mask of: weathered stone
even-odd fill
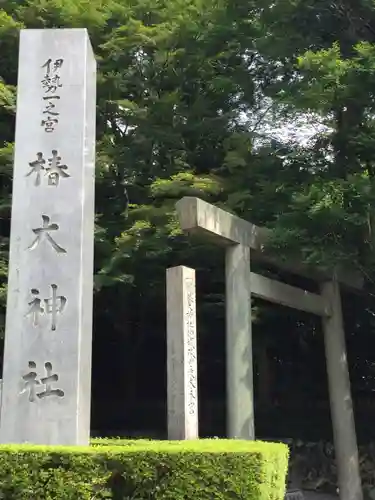
[[[168,400],[168,438],[180,440],[198,438],[198,407],[197,372],[196,306],[195,283],[195,270],[182,266],[167,269],[167,360]]]
[[[93,264],[95,141],[96,65],[86,29],[54,29],[50,30],[21,30],[20,42],[11,237],[4,359],[0,438],[1,443],[33,443],[71,445],[88,443],[90,422]]]
[[[217,243],[226,247],[226,377],[227,399],[227,435],[231,438],[254,439],[253,379],[252,344],[251,300],[250,248],[256,247],[259,236],[257,228],[251,224],[241,219],[199,199],[186,197],[179,201],[176,205],[181,226],[184,230],[209,236]]]
[[[321,290],[322,296],[326,301],[332,313],[330,317],[323,317],[323,326],[329,390],[332,423],[337,466],[339,493],[340,491],[340,500],[362,500],[363,496],[360,475],[357,443],[350,384],[346,347],[345,334],[343,323],[340,292],[338,282],[334,280],[322,285]]]
[[[346,269],[342,272],[336,269],[334,281],[324,270],[306,268],[301,262],[284,262],[267,253],[264,248],[269,234],[269,230],[254,225],[197,198],[185,197],[175,204],[182,229],[188,233],[205,236],[226,248],[226,306],[227,404],[228,436],[252,439],[254,435],[251,330],[251,293],[261,298],[320,315],[323,321],[332,418],[341,500],[362,500],[361,478],[359,473],[358,454],[346,353],[345,339],[340,298],[339,283],[350,288],[361,288],[363,284],[363,277]],[[320,282],[321,290],[320,296],[263,277],[250,272],[250,248],[252,254],[261,260],[275,264],[280,268],[308,277]]]
[[[252,342],[251,299],[250,258],[250,248],[239,244],[227,248],[226,253],[226,370],[227,392],[227,433],[230,438],[254,439],[253,379]]]
[[[274,265],[283,270],[315,280],[323,282],[331,277],[324,269],[307,266],[295,259],[289,260],[278,259],[273,253],[269,253],[267,247],[271,233],[269,229],[257,226],[226,211],[195,197],[184,197],[176,203],[176,207],[180,223],[182,229],[190,234],[203,235],[219,245],[226,246],[236,243],[250,247],[252,251],[252,258],[264,262]],[[343,269],[335,269],[340,284],[350,289],[362,289],[364,283],[363,274],[347,266]]]

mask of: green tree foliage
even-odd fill
[[[212,343],[215,331],[223,321],[222,252],[201,242],[190,242],[180,233],[173,204],[184,195],[195,195],[224,207],[253,222],[275,228],[272,244],[289,257],[300,256],[306,262],[329,268],[349,262],[364,274],[371,289],[374,280],[375,122],[375,8],[372,0],[338,0],[334,2],[299,0],[105,0],[3,0],[0,11],[0,308],[4,314],[10,217],[11,183],[17,73],[18,32],[20,28],[87,27],[98,61],[96,229],[95,264],[95,333],[102,336],[107,330],[129,337],[129,347],[123,355],[129,379],[146,338],[164,334],[164,286],[166,266],[190,264],[200,272],[199,291],[204,297],[202,336]],[[307,141],[301,141],[299,124],[313,120],[320,125]],[[279,127],[288,122],[294,126],[295,136],[282,134]],[[298,325],[309,333],[313,327],[304,320]],[[133,393],[137,384],[131,382]]]
[[[299,187],[294,186],[290,206],[277,219],[277,240],[280,245],[296,252],[301,243],[302,256],[310,262],[330,267],[336,263],[350,263],[365,274],[372,289],[374,278],[374,157],[374,74],[375,11],[373,2],[364,0],[355,3],[345,0],[331,3],[281,0],[266,7],[262,14],[262,22],[273,27],[270,37],[259,39],[259,48],[268,64],[273,68],[273,79],[266,90],[287,113],[295,117],[302,113],[311,112],[316,114],[322,127],[303,148],[292,145],[292,162],[297,159],[307,175]],[[293,229],[287,235],[284,228]]]
[[[2,2],[2,19],[0,75],[4,84],[4,97],[0,103],[5,126],[0,141],[3,145],[4,197],[7,201],[2,239],[5,250],[8,242],[10,213],[9,202],[12,163],[10,155],[14,129],[14,106],[19,28],[87,27],[99,63],[97,121],[97,160],[95,276],[95,325],[98,332],[109,330],[129,337],[129,347],[124,354],[124,364],[130,377],[145,338],[164,333],[164,294],[165,268],[172,264],[190,263],[198,269],[216,270],[211,283],[222,282],[221,270],[214,262],[220,262],[221,253],[201,244],[193,245],[181,235],[174,212],[174,202],[185,194],[197,195],[214,202],[225,203],[232,188],[230,177],[237,169],[235,184],[240,183],[240,171],[246,173],[246,163],[251,154],[251,136],[246,127],[246,114],[249,107],[256,106],[256,72],[241,41],[246,36],[251,40],[255,27],[246,17],[241,20],[232,5],[209,0],[139,1],[30,0],[18,2]],[[216,294],[215,286],[208,298],[207,309],[218,317],[223,301],[222,290]],[[242,198],[248,196],[247,192],[233,197],[233,208],[240,206]],[[5,285],[6,260],[2,279]],[[0,303],[5,309],[5,295]]]

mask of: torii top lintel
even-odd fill
[[[177,213],[182,230],[190,234],[198,234],[205,235],[215,241],[218,245],[225,246],[236,244],[241,244],[251,248],[253,257],[264,262],[267,262],[291,273],[300,275],[316,281],[326,281],[332,279],[332,275],[328,275],[325,271],[310,267],[298,262],[285,262],[278,259],[273,255],[265,251],[264,247],[270,234],[270,229],[259,227],[251,223],[202,200],[196,197],[184,197],[176,203]],[[363,288],[363,278],[361,274],[352,270],[345,269],[345,272],[335,271],[335,277],[344,287],[359,290]]]

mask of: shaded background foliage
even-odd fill
[[[180,232],[173,205],[183,195],[198,196],[258,224],[274,229],[271,243],[281,255],[328,268],[350,265],[365,275],[365,293],[343,295],[349,355],[359,439],[374,435],[367,422],[375,412],[371,399],[374,388],[375,345],[374,326],[374,204],[375,8],[373,0],[338,0],[334,2],[298,0],[106,0],[2,0],[0,12],[0,326],[3,333],[9,237],[18,40],[19,28],[87,27],[98,61],[96,224],[95,237],[95,278],[92,427],[97,433],[166,433],[165,271],[168,266],[186,264],[197,269],[201,427],[204,435],[223,435],[225,426],[225,385],[223,252],[204,242],[185,238]],[[331,437],[322,336],[318,321],[310,316],[254,301],[254,335],[257,432],[259,436],[316,438]],[[272,269],[257,269],[313,290],[315,285]]]

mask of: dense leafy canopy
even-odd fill
[[[142,373],[138,384],[134,374],[142,356],[156,348],[158,359],[147,360],[160,375],[157,383],[162,386],[164,366],[165,268],[184,263],[198,269],[202,355],[212,354],[200,369],[205,377],[223,357],[223,280],[221,251],[199,241],[189,241],[180,233],[173,204],[183,195],[195,195],[231,210],[250,221],[275,229],[272,243],[288,258],[300,257],[308,263],[328,268],[349,264],[365,275],[367,290],[357,309],[355,298],[350,299],[348,328],[353,332],[371,328],[375,270],[375,93],[375,5],[373,0],[272,0],[16,0],[3,0],[0,13],[0,307],[4,316],[5,308],[17,70],[18,33],[20,28],[87,27],[98,61],[95,299],[95,339],[102,345],[119,345],[119,337],[126,340],[114,364],[114,373],[102,383],[94,374],[94,391],[102,391],[105,385],[122,377],[130,400],[134,399],[142,384]],[[307,317],[281,313],[262,305],[255,310],[263,332],[257,343],[261,360],[265,349],[276,349],[274,357],[287,356],[274,332],[280,329],[280,313],[284,337],[291,331],[288,353],[307,342],[314,350],[316,324]],[[209,391],[222,391],[222,381],[207,383]],[[160,396],[162,388],[154,386],[150,390]],[[370,379],[371,363],[365,381]]]

